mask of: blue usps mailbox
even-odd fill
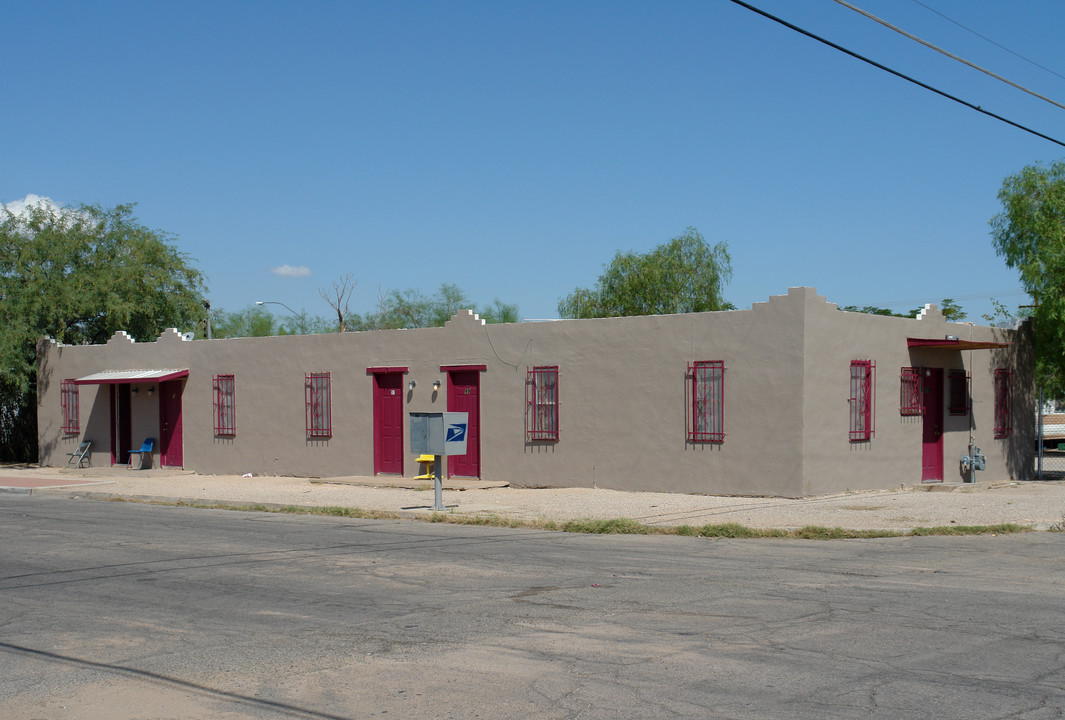
[[[468,424],[468,413],[460,412],[410,412],[410,452],[415,454],[450,455],[464,455],[467,451],[466,441]]]
[[[468,413],[462,412],[410,412],[409,417],[410,452],[416,454],[430,454],[435,456],[434,469],[434,510],[441,511],[445,509],[442,502],[442,469],[441,457],[451,455],[463,455],[467,453]]]

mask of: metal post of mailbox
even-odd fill
[[[446,509],[442,500],[442,456],[438,454],[434,456],[434,500],[433,511],[443,511]]]

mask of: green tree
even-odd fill
[[[963,321],[967,318],[967,314],[960,305],[955,302],[952,298],[944,298],[940,304],[940,309],[945,319],[952,322],[959,322]]]
[[[361,330],[441,327],[459,311],[466,309],[477,312],[477,308],[461,288],[454,284],[444,282],[434,296],[428,297],[416,289],[389,292],[382,295],[378,312],[363,319],[356,328]],[[506,304],[497,299],[478,313],[487,323],[518,322],[518,306]]]
[[[592,289],[579,287],[558,302],[558,310],[562,318],[583,318],[681,313],[723,310],[733,308],[722,296],[723,287],[732,277],[731,260],[724,241],[711,246],[694,227],[688,227],[685,232],[645,254],[618,252]]]
[[[201,329],[205,320],[203,276],[175,246],[171,235],[142,226],[133,215],[133,205],[120,205],[110,210],[96,205],[62,209],[38,203],[17,215],[4,207],[0,213],[0,457],[26,461],[36,457],[36,341],[46,335],[66,344],[103,343],[117,330],[125,330],[138,341],[154,340],[167,326],[185,330]]]
[[[309,316],[305,310],[298,314],[285,314],[279,317],[274,315],[263,306],[251,305],[239,311],[229,312],[219,309],[212,314],[212,336],[216,339],[243,337],[256,337],[292,335],[325,334],[338,332],[338,325],[330,319],[320,316]],[[345,315],[345,323],[349,316]]]
[[[888,309],[875,306],[862,306],[849,305],[838,307],[839,310],[847,312],[855,312],[882,316],[903,317],[916,317],[916,310],[913,315],[905,315],[897,313]]]
[[[1017,270],[1025,290],[1032,296],[1036,305],[1031,314],[1035,339],[1037,379],[1050,395],[1065,395],[1065,161],[1058,161],[1048,167],[1041,163],[1025,167],[1018,173],[1006,178],[998,194],[1003,210],[990,220],[993,246],[1009,267]]]
[[[515,304],[506,304],[495,298],[492,304],[486,306],[478,313],[488,324],[507,323],[514,323],[519,322],[518,306]]]
[[[475,310],[474,306],[462,290],[456,284],[444,283],[431,302],[432,326],[442,326],[459,311],[464,309]]]
[[[269,336],[278,334],[276,318],[267,310],[260,306],[251,305],[239,311],[229,312],[222,309],[216,310],[212,315],[212,337],[218,339],[240,337],[258,337]]]
[[[388,294],[383,301],[383,306],[378,322],[379,327],[385,329],[395,329],[428,327],[433,325],[432,302],[416,289],[409,289],[404,291],[394,291]]]
[[[838,310],[849,312],[857,312],[883,316],[916,318],[924,307],[915,308],[904,314],[895,312],[889,309],[875,306],[863,306],[848,305],[840,306]],[[940,310],[946,320],[956,322],[964,320],[967,316],[962,307],[950,298],[944,298],[939,305]]]
[[[304,309],[300,315],[287,317],[281,320],[276,335],[306,335],[338,333],[338,325],[331,320],[321,316],[309,316]]]

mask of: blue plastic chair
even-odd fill
[[[144,454],[147,454],[150,459],[154,446],[154,438],[147,438],[144,442],[140,449],[135,451],[130,451],[129,458],[128,469],[132,469],[133,456],[137,455],[139,459],[138,469],[143,469],[144,465]]]

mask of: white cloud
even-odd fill
[[[7,203],[0,203],[0,221],[6,217],[4,211],[9,211],[15,216],[28,220],[30,209],[39,209],[62,221],[68,227],[73,227],[78,220],[83,220],[91,224],[95,221],[91,216],[84,213],[80,210],[72,208],[65,208],[48,197],[34,194],[29,194],[22,199]],[[28,238],[33,232],[27,227],[23,227],[22,231]]]
[[[25,198],[8,203],[1,204],[3,208],[8,210],[16,215],[24,214],[28,207],[43,205],[46,209],[59,210],[61,207],[50,198],[36,195],[37,194],[28,194]]]
[[[282,277],[308,277],[312,275],[312,271],[307,266],[298,266],[282,265],[272,269],[271,272],[276,275]]]

